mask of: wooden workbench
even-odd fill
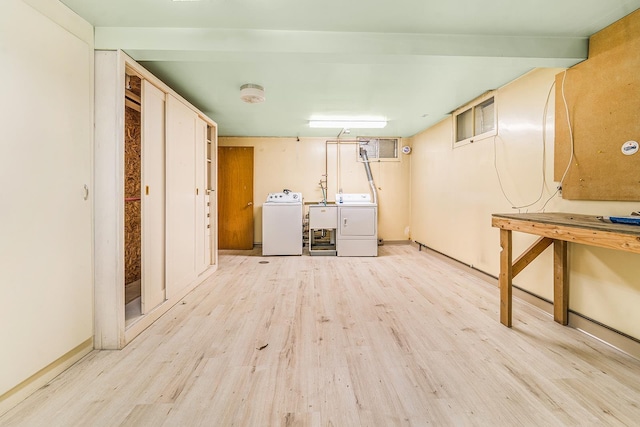
[[[499,284],[500,288],[500,322],[508,327],[512,327],[512,279],[553,243],[554,247],[554,320],[564,325],[568,324],[568,302],[569,290],[567,260],[567,242],[576,243],[636,253],[640,253],[640,226],[615,224],[602,221],[595,216],[566,213],[534,213],[530,214],[492,214],[492,226],[500,229],[500,243],[501,247]],[[512,230],[542,236],[512,263]]]

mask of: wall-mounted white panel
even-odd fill
[[[92,228],[92,191],[91,160],[93,136],[93,39],[84,39],[21,1],[5,0],[0,5],[0,91],[3,101],[0,105],[0,127],[2,134],[0,145],[0,293],[0,364],[0,396],[91,338],[93,333]],[[52,5],[62,18],[72,13]]]

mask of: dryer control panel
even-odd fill
[[[355,193],[351,194],[345,193],[338,193],[336,196],[336,203],[341,204],[371,204],[371,195],[367,193]]]

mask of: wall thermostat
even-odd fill
[[[639,148],[639,143],[636,141],[627,141],[622,145],[621,150],[623,154],[628,155],[632,155],[638,152]]]
[[[411,152],[411,147],[409,146],[403,146],[402,149],[402,153],[405,154],[410,154]]]

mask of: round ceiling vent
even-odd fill
[[[243,84],[240,89],[240,97],[242,101],[249,103],[259,103],[265,101],[265,94],[264,89],[262,86],[255,84]]]

